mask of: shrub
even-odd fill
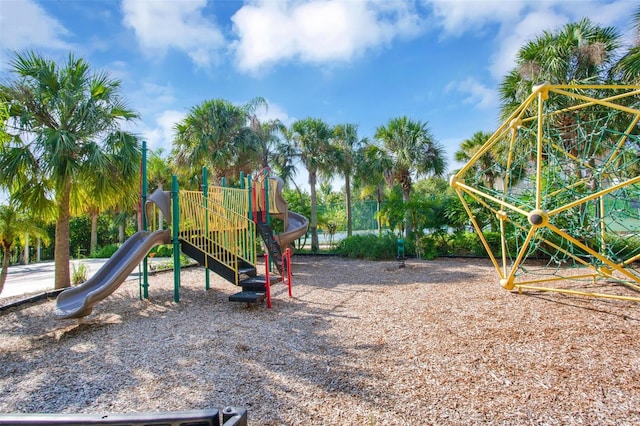
[[[76,268],[76,264],[72,264],[72,284],[75,285],[80,284],[86,281],[87,279],[87,268],[85,264],[80,262]]]
[[[100,248],[93,252],[90,257],[93,258],[109,258],[118,250],[119,246],[118,244],[110,244],[108,245]]]
[[[430,235],[419,236],[416,240],[416,255],[420,258],[430,260],[437,258],[439,254],[436,246],[436,242],[434,238]]]
[[[355,235],[344,239],[336,246],[336,252],[340,255],[345,257],[372,260],[389,260],[397,258],[397,238],[391,232],[381,237],[376,236],[372,234],[362,235]]]
[[[172,257],[173,255],[173,244],[162,244],[157,246],[156,246],[151,250],[150,254],[154,254],[157,257]]]

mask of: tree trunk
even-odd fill
[[[57,196],[58,200],[58,217],[56,222],[55,235],[54,257],[55,263],[55,289],[70,287],[71,283],[70,276],[70,244],[69,240],[70,236],[70,229],[69,225],[70,219],[70,202],[71,178],[67,177],[59,195]]]
[[[29,234],[26,234],[25,237],[25,242],[23,258],[24,258],[24,265],[28,265],[29,263]]]
[[[347,232],[347,237],[352,236],[352,207],[351,192],[350,175],[345,173],[345,178],[346,210]]]
[[[41,238],[38,237],[37,242],[36,257],[36,261],[38,264],[41,260],[41,247],[42,243]]]
[[[408,239],[412,232],[412,225],[409,211],[407,211],[405,218],[405,224],[404,235],[405,239]],[[406,191],[403,190],[403,200],[406,206],[408,204],[410,200],[410,192]]]
[[[8,268],[10,263],[11,252],[10,248],[4,247],[3,252],[2,267],[0,273],[0,295],[4,288],[5,283],[8,272]]]
[[[118,225],[118,241],[120,244],[124,243],[125,235],[125,229],[124,225],[120,224],[122,225]]]
[[[92,212],[91,215],[91,227],[90,244],[89,255],[93,254],[97,249],[97,242],[98,238],[97,234],[98,224],[98,212]]]
[[[378,232],[378,236],[381,237],[382,235],[382,222],[380,216],[380,211],[383,199],[383,195],[384,191],[382,184],[378,184],[376,193],[377,199],[376,212],[377,218]]]
[[[317,206],[316,183],[316,171],[309,171],[309,177],[311,209],[311,222],[310,226],[311,234],[311,248],[312,252],[319,252],[319,242],[317,228],[318,221],[317,214]]]

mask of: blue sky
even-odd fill
[[[570,0],[543,1],[439,0],[263,0],[249,1],[209,0],[1,0],[0,5],[0,78],[8,78],[8,62],[12,51],[34,50],[59,61],[71,52],[88,60],[95,70],[106,70],[122,81],[123,94],[142,117],[131,129],[147,140],[150,147],[170,149],[174,124],[185,116],[191,108],[206,100],[220,97],[241,105],[258,96],[267,99],[270,109],[260,112],[262,118],[279,118],[286,124],[307,117],[322,118],[330,124],[353,123],[358,124],[360,137],[372,137],[377,127],[400,115],[427,122],[436,140],[446,148],[451,170],[458,166],[451,160],[461,141],[480,130],[492,132],[498,125],[498,87],[504,75],[512,68],[518,48],[544,30],[553,30],[569,22],[586,17],[601,25],[616,26],[630,44],[633,40],[630,24],[637,3],[629,0],[606,1]]]

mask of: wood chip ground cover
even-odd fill
[[[572,297],[554,293],[513,294],[501,288],[491,263],[478,259],[409,260],[403,270],[394,262],[375,262],[311,256],[294,257],[294,298],[289,298],[283,285],[274,286],[273,309],[228,302],[227,297],[238,289],[211,273],[211,290],[204,290],[204,268],[183,269],[181,276],[180,303],[173,303],[173,272],[159,273],[150,277],[150,300],[138,301],[138,283],[126,281],[114,294],[96,306],[93,314],[80,324],[53,319],[54,300],[13,308],[0,313],[0,412],[119,413],[216,408],[239,406],[247,408],[250,425],[335,425],[502,424],[591,424],[640,425],[640,304],[630,302]]]

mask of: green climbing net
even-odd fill
[[[639,301],[640,275],[637,262],[640,256],[640,86],[587,86],[543,84],[535,87],[531,95],[489,139],[451,180],[451,185],[457,192],[506,289],[520,289],[547,290]]]

